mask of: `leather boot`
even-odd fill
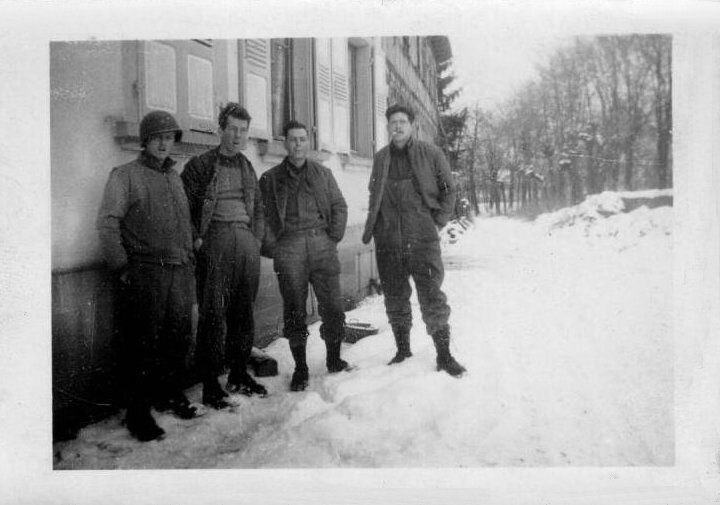
[[[397,349],[397,353],[387,364],[389,365],[400,363],[413,355],[410,349],[410,328],[403,326],[399,326],[397,327],[393,327],[393,333],[395,338]]]
[[[207,406],[217,410],[220,410],[228,408],[232,406],[228,399],[228,393],[223,390],[216,377],[206,378],[203,382],[203,386],[202,403]]]
[[[257,396],[264,397],[268,394],[265,386],[259,383],[251,376],[247,373],[247,366],[252,348],[252,340],[251,338],[248,345],[243,346],[240,356],[235,358],[231,366],[230,371],[226,385],[226,390],[231,393],[240,393],[247,396]]]
[[[309,375],[306,360],[306,343],[304,342],[300,345],[290,346],[290,349],[295,362],[295,370],[293,374],[290,387],[291,391],[304,391],[308,385]]]
[[[164,438],[165,434],[164,430],[158,426],[150,411],[150,405],[143,403],[135,403],[128,407],[125,420],[125,424],[129,431],[137,440],[145,442]]]
[[[463,366],[459,364],[451,354],[449,349],[450,337],[450,331],[448,327],[435,331],[432,336],[437,352],[437,370],[440,371],[442,370],[454,377],[460,377],[467,371]]]
[[[326,362],[327,368],[330,373],[334,373],[346,370],[351,370],[352,368],[348,363],[340,358],[342,340],[325,340],[327,352],[326,357]]]

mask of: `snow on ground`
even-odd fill
[[[366,298],[348,317],[377,324],[380,333],[343,347],[343,357],[357,365],[356,371],[327,375],[324,364],[325,351],[315,323],[310,329],[308,358],[311,376],[309,390],[297,394],[287,390],[294,365],[286,341],[279,339],[265,350],[279,361],[280,376],[261,380],[272,393],[265,399],[241,397],[237,412],[214,412],[187,422],[162,413],[155,416],[167,432],[165,440],[146,443],[135,442],[121,424],[120,415],[82,429],[76,440],[54,444],[55,468],[202,468],[616,466],[673,465],[672,209],[668,207],[622,213],[615,194],[605,194],[576,207],[541,216],[534,224],[501,217],[481,219],[454,244],[445,244],[446,280],[444,286],[452,309],[453,353],[470,371],[460,380],[435,371],[435,352],[414,300],[413,357],[400,365],[386,366],[395,351],[381,296]],[[192,400],[200,400],[198,387],[188,391]]]

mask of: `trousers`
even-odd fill
[[[118,314],[123,367],[129,403],[149,404],[154,400],[168,397],[182,390],[186,383],[191,366],[194,343],[192,331],[192,308],[195,301],[195,281],[191,264],[175,265],[132,262],[128,265],[128,284],[118,283],[119,297]]]
[[[197,343],[197,366],[203,380],[221,375],[227,364],[244,372],[253,345],[255,328],[254,321],[254,304],[258,290],[260,274],[260,255],[258,242],[248,227],[239,223],[212,222],[198,255],[198,264],[197,268],[199,315]]]
[[[307,310],[308,285],[312,285],[318,302],[318,310],[322,323],[320,329],[321,338],[330,342],[343,340],[345,318],[339,280],[340,268],[336,243],[321,228],[283,234],[278,241],[274,253],[274,269],[278,278],[279,287],[283,300],[283,317],[284,323],[283,336],[287,338],[291,346],[303,345],[308,335],[306,320]]]
[[[409,244],[406,248],[384,248],[381,242],[377,244],[376,256],[379,276],[384,292],[386,312],[392,328],[403,327],[410,328],[412,324],[410,297],[412,292],[409,279],[414,280],[423,320],[430,335],[448,326],[450,311],[446,296],[441,289],[444,273],[439,241]]]

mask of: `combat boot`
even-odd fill
[[[397,353],[387,364],[389,365],[400,363],[413,355],[410,349],[410,328],[403,326],[399,326],[397,327],[393,327],[393,333],[395,338],[397,349]]]
[[[459,378],[467,371],[463,366],[459,364],[451,354],[449,349],[450,333],[448,326],[442,329],[435,332],[432,336],[437,352],[437,358],[436,362],[438,371],[444,371],[450,375]]]
[[[216,410],[223,410],[232,407],[232,405],[228,400],[229,395],[221,386],[218,381],[214,376],[213,378],[207,378],[203,383],[202,403],[207,406]]]
[[[354,368],[341,358],[340,356],[342,340],[325,340],[326,348],[327,349],[326,362],[327,368],[330,373],[334,373],[342,371],[349,371]]]
[[[149,405],[142,405],[136,404],[128,407],[126,417],[124,423],[133,437],[140,441],[145,442],[153,440],[159,440],[165,437],[165,432],[156,422],[151,414]]]
[[[304,391],[308,385],[309,375],[306,360],[306,343],[304,342],[300,345],[290,346],[291,352],[295,362],[295,370],[293,374],[290,387],[291,391]]]

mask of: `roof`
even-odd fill
[[[448,37],[444,36],[432,36],[428,38],[437,66],[451,59],[453,55]]]

